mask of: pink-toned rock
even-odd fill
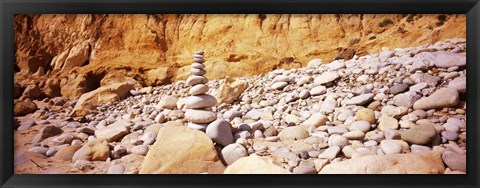
[[[441,153],[431,151],[433,152],[423,152],[404,154],[382,155],[369,155],[330,164],[323,167],[319,174],[440,174],[444,173],[445,167],[441,158]]]

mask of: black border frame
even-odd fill
[[[201,0],[132,0],[16,0],[0,0],[0,25],[1,43],[0,52],[1,62],[0,75],[1,79],[0,94],[0,187],[153,187],[210,187],[214,186],[249,187],[377,187],[393,186],[391,187],[479,187],[478,172],[479,147],[478,110],[480,104],[477,97],[480,92],[479,81],[479,64],[480,4],[478,0],[303,0]],[[468,124],[467,143],[467,175],[299,175],[157,175],[13,175],[13,112],[13,82],[14,42],[13,21],[14,14],[54,14],[104,13],[112,14],[159,13],[186,13],[190,14],[201,13],[217,14],[234,13],[267,13],[271,14],[280,13],[301,14],[350,13],[379,14],[404,14],[411,13],[434,14],[467,14],[467,20],[467,69],[474,72],[467,74],[467,82],[468,88],[467,99],[469,106],[467,120]]]

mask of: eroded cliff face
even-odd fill
[[[321,58],[326,64],[336,58],[351,58],[352,54],[362,55],[379,52],[386,48],[390,49],[430,44],[449,38],[466,38],[466,15],[286,15],[265,15],[261,14],[239,15],[82,15],[15,15],[15,56],[16,70],[15,81],[21,93],[28,85],[35,84],[42,89],[44,95],[51,97],[62,95],[72,99],[84,93],[114,82],[128,80],[136,80],[139,86],[159,85],[185,79],[188,76],[193,52],[200,49],[205,51],[207,75],[208,79],[217,79],[225,77],[251,76],[281,68],[305,67],[311,59]]]

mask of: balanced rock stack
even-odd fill
[[[185,82],[190,86],[189,93],[190,96],[186,99],[185,104],[185,108],[187,108],[185,115],[186,118],[189,122],[187,126],[193,129],[205,131],[208,124],[212,122],[217,119],[217,115],[211,111],[211,107],[215,106],[217,102],[216,97],[206,94],[210,88],[206,85],[209,80],[204,76],[206,73],[204,62],[204,51],[197,51],[194,55],[194,60],[191,71],[193,75],[189,77]]]

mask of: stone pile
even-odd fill
[[[188,78],[186,82],[190,87],[188,94],[190,95],[185,101],[185,108],[187,108],[185,113],[185,117],[189,122],[187,126],[193,129],[205,131],[209,123],[213,122],[217,117],[217,115],[211,111],[211,108],[216,105],[217,101],[216,98],[211,95],[207,94],[209,88],[206,84],[208,83],[208,79],[204,76],[206,73],[204,62],[204,51],[197,51],[194,55],[194,59],[192,65],[191,72],[193,75]]]

